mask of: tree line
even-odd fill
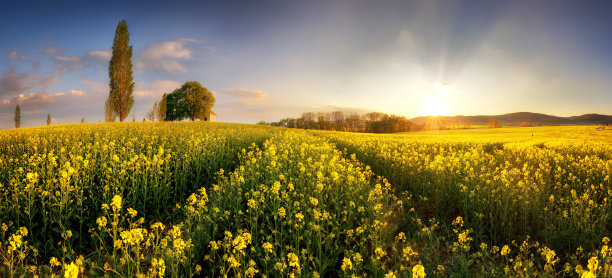
[[[403,116],[391,115],[379,112],[374,112],[363,114],[351,113],[340,111],[332,112],[309,112],[303,113],[299,118],[286,118],[282,119],[277,122],[269,122],[261,121],[256,124],[281,127],[294,128],[323,130],[374,133],[392,133],[397,132],[420,131],[460,129],[471,129],[472,125],[469,119],[461,123],[451,118],[431,117],[423,124],[417,124],[412,122]],[[496,119],[489,119],[488,128],[501,128],[502,124]],[[533,125],[527,122],[521,122],[520,127],[528,127]],[[507,124],[508,127],[517,126],[514,124]]]
[[[344,131],[353,132],[386,133],[414,131],[419,129],[423,126],[416,125],[404,117],[396,115],[391,115],[379,112],[372,112],[361,115],[356,113],[351,113],[340,111],[332,112],[308,112],[304,113],[298,118],[286,118],[276,122],[268,122],[262,121],[257,124],[283,127],[309,129]]]

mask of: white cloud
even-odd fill
[[[71,90],[68,92],[72,95],[81,96],[85,94],[85,92],[78,90]]]
[[[108,50],[96,51],[89,51],[87,54],[88,57],[97,60],[107,62],[111,59],[112,55],[112,52],[109,48]]]
[[[79,57],[74,57],[60,56],[58,55],[53,57],[56,60],[62,62],[79,62],[83,59]]]
[[[134,95],[141,97],[150,97],[157,98],[164,93],[169,93],[182,85],[174,81],[164,80],[159,80],[152,83],[148,83],[142,82],[137,83],[134,91]]]
[[[71,90],[67,92],[69,93],[61,92],[51,94],[44,92],[31,92],[26,94],[22,93],[18,94],[13,97],[8,99],[4,99],[1,103],[0,107],[5,107],[13,103],[17,103],[26,106],[30,108],[36,108],[41,106],[39,105],[58,103],[61,97],[63,103],[65,100],[75,100],[70,98],[74,96],[79,97],[87,94],[83,91],[77,90]]]
[[[180,60],[189,60],[193,59],[193,51],[185,46],[188,44],[198,42],[198,41],[194,39],[184,38],[179,40],[154,43],[145,48],[140,54],[136,63],[136,67],[138,70],[147,69],[154,69],[161,70],[172,73],[183,73],[188,71],[186,67],[181,64]]]
[[[8,58],[10,60],[14,60],[18,57],[18,53],[17,50],[13,50],[9,53]]]
[[[57,95],[50,95],[46,93],[39,93],[31,92],[28,94],[20,94],[15,97],[15,102],[20,103],[36,104],[49,103],[53,103],[57,102]]]
[[[223,94],[235,96],[237,97],[255,100],[262,100],[266,99],[268,95],[264,92],[260,90],[256,90],[243,88],[226,88],[228,89],[224,89],[221,95],[225,95]]]

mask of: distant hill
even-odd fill
[[[516,112],[518,113],[513,113],[498,115],[488,115],[466,116],[461,115],[455,116],[443,116],[437,117],[438,120],[447,121],[459,125],[465,125],[466,121],[469,120],[471,125],[487,125],[490,119],[494,119],[498,121],[503,125],[513,124],[520,126],[522,122],[527,122],[532,125],[599,125],[612,124],[612,115],[588,114],[579,116],[563,117],[549,115],[537,113],[525,112]],[[427,116],[425,117],[417,117],[409,120],[418,125],[426,124],[431,118]]]

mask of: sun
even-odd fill
[[[437,82],[439,83],[434,83],[434,87],[438,90],[449,90],[453,88],[453,86],[447,82]]]
[[[424,102],[422,106],[422,110],[421,112],[423,116],[447,116],[448,114],[448,107],[447,102],[438,95],[430,95]]]

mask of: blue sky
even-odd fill
[[[607,14],[612,8],[606,1],[392,1],[339,0],[329,1],[125,1],[4,1],[0,14],[0,128],[12,128],[15,104],[21,104],[23,126],[43,125],[49,112],[55,123],[79,122],[82,117],[89,122],[103,121],[104,102],[108,93],[108,62],[116,25],[122,18],[127,20],[134,52],[135,107],[131,110],[139,121],[156,100],[189,80],[196,80],[215,93],[217,100],[214,109],[220,121],[254,123],[260,120],[275,120],[309,111],[342,110],[356,112],[378,111],[413,117],[430,113],[474,115],[528,111],[567,116],[589,113],[612,114],[612,18]],[[453,89],[441,90],[434,84],[448,82]]]

